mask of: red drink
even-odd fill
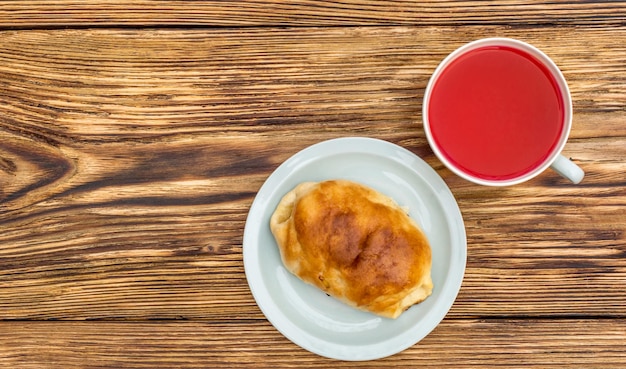
[[[547,67],[530,54],[509,46],[485,46],[462,54],[445,67],[433,85],[428,103],[428,123],[432,139],[442,155],[455,167],[471,176],[491,181],[508,180],[523,176],[542,165],[558,146],[566,126],[563,94],[556,79]]]

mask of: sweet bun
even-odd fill
[[[408,214],[390,198],[366,186],[348,180],[328,180],[330,181],[301,183],[283,197],[270,219],[270,227],[279,247],[281,257],[286,269],[304,281],[317,287],[332,296],[356,308],[394,319],[411,306],[426,299],[432,292],[431,267],[431,251],[427,238]]]

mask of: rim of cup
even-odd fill
[[[571,130],[573,110],[571,97],[568,85],[561,71],[551,58],[535,46],[517,39],[502,37],[490,37],[472,41],[461,46],[446,56],[439,64],[431,76],[425,89],[422,110],[423,125],[429,145],[439,159],[449,169],[457,175],[467,180],[478,184],[490,186],[507,186],[522,183],[535,177],[550,167],[563,150]],[[458,168],[444,156],[432,136],[428,114],[428,107],[433,87],[439,76],[451,62],[460,56],[472,50],[489,46],[507,46],[516,48],[526,52],[540,61],[553,75],[561,91],[564,108],[564,116],[563,127],[558,144],[552,150],[544,162],[532,170],[518,177],[502,180],[491,180],[473,176]]]

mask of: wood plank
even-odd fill
[[[411,367],[517,367],[521,365],[532,368],[617,368],[626,366],[626,323],[621,320],[447,320],[443,321],[431,334],[415,345],[400,353],[380,360],[361,362],[344,362],[323,358],[298,347],[282,336],[267,322],[245,321],[234,324],[191,322],[0,322],[0,366],[15,368],[82,368],[86,367],[143,368],[169,367],[186,368],[219,368],[226,367],[281,368],[305,366],[312,368],[339,368],[404,366],[411,362]]]
[[[329,138],[360,135],[384,139],[407,147],[430,163],[448,183],[457,198],[466,223],[469,254],[465,282],[451,316],[542,316],[547,315],[626,316],[626,242],[624,206],[626,199],[626,132],[623,120],[626,96],[626,28],[547,28],[473,27],[469,28],[339,27],[295,29],[135,30],[128,29],[7,31],[0,33],[0,303],[0,318],[9,319],[226,319],[263,318],[247,288],[242,262],[242,234],[249,205],[264,180],[283,160],[308,145]],[[571,186],[550,171],[527,184],[504,189],[485,188],[466,183],[442,167],[428,147],[420,122],[421,96],[430,75],[444,55],[468,40],[495,35],[519,38],[539,46],[560,65],[569,82],[575,105],[574,129],[564,152],[588,171],[582,186]]]
[[[542,24],[586,24],[621,25],[626,19],[626,5],[620,1],[555,1],[540,3],[529,0],[496,3],[480,1],[462,1],[373,0],[327,1],[317,0],[297,1],[275,0],[202,1],[138,0],[107,0],[106,5],[94,0],[77,1],[73,0],[58,1],[44,0],[23,2],[5,0],[0,2],[0,27],[44,27],[143,26],[276,26],[399,25],[438,25],[515,24],[519,25]]]

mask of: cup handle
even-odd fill
[[[576,184],[580,183],[584,176],[584,171],[577,165],[562,155],[558,155],[556,159],[551,166],[552,169],[565,178]]]

